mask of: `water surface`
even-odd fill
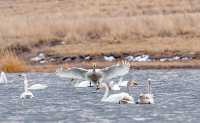
[[[40,83],[41,84],[48,84],[48,88],[44,90],[31,91],[35,97],[31,99],[25,100],[18,98],[23,91],[23,80],[14,80],[19,74],[7,74],[8,78],[11,82],[7,84],[0,84],[0,122],[36,122],[75,123],[85,122],[90,123],[134,123],[140,122],[141,123],[168,123],[166,122],[175,123],[198,123],[200,120],[200,70],[132,70],[124,79],[133,79],[139,81],[139,86],[131,89],[132,94],[137,101],[138,96],[144,89],[144,83],[149,78],[159,81],[152,82],[153,91],[155,98],[155,104],[151,105],[128,104],[124,105],[100,102],[102,96],[104,92],[103,90],[95,93],[95,88],[74,88],[73,84],[69,83],[69,80],[57,77],[52,73],[28,73],[28,78],[33,80],[30,84]],[[125,87],[122,91],[126,91]],[[117,91],[111,93],[119,93]]]

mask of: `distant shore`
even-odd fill
[[[200,60],[190,60],[192,61],[180,62],[146,62],[130,62],[131,66],[131,69],[200,69]],[[95,62],[98,68],[102,68],[107,67],[116,63],[117,62],[104,62],[94,61],[92,62],[77,62],[71,63],[57,64],[59,65],[54,64],[38,65],[33,65],[29,66],[29,68],[28,72],[55,72],[56,70],[57,69],[62,66],[67,69],[67,68],[74,67],[80,67],[88,69],[91,68],[92,64]]]

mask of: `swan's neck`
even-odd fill
[[[1,78],[3,78],[3,72],[1,72]]]
[[[92,71],[93,71],[94,74],[96,71],[94,66]]]
[[[148,89],[148,93],[151,94],[151,82],[152,81],[148,80],[148,87],[147,85]]]
[[[109,92],[109,89],[106,83],[101,83],[104,88],[105,86],[105,91],[104,95],[101,100],[102,101],[106,100],[108,96]]]
[[[120,77],[119,82],[118,80],[118,84],[122,83],[123,79],[123,77]]]
[[[1,80],[5,83],[7,83],[7,78],[4,72],[1,72]]]
[[[24,91],[27,92],[28,92],[28,81],[27,76],[24,76]]]
[[[128,86],[127,84],[127,92],[130,94],[129,84]]]

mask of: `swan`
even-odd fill
[[[120,94],[115,94],[109,95],[109,88],[107,84],[105,83],[101,83],[97,86],[101,86],[96,89],[104,88],[105,90],[104,96],[102,97],[101,101],[104,102],[117,103],[121,104],[121,103],[125,104],[123,103],[134,103],[134,98],[127,93],[123,92],[119,93]]]
[[[81,82],[79,84],[79,82],[74,85],[74,87],[82,88],[87,87],[93,87],[93,83],[92,83],[89,81],[83,81]]]
[[[153,95],[151,92],[151,79],[148,79],[147,82],[147,87],[148,93],[141,93],[139,97],[138,103],[141,104],[154,104],[154,100]]]
[[[5,73],[3,72],[1,72],[0,83],[8,83],[8,81]]]
[[[121,78],[120,79],[117,83],[114,83],[114,81],[111,81],[109,84],[110,91],[111,90],[120,90],[121,88],[120,89],[121,84],[123,84],[122,88],[123,87],[127,87],[128,93],[129,91],[129,87],[131,86],[138,85],[137,81],[131,80],[126,81],[122,81]],[[122,83],[120,82],[124,82]]]
[[[27,75],[25,74],[20,74],[22,75],[18,75],[24,77],[24,91],[20,96],[21,99],[32,98],[34,97],[31,91],[29,90],[39,90],[46,89],[48,86],[44,84],[35,84],[29,87],[28,86],[28,82]]]
[[[35,84],[31,86],[27,89],[32,90],[42,90],[47,88],[49,86],[42,84]]]
[[[122,64],[116,64],[109,67],[108,67],[101,69],[96,69],[96,64],[93,64],[92,69],[88,69],[78,68],[70,68],[66,70],[61,69],[57,69],[56,71],[56,75],[60,76],[58,77],[63,77],[77,79],[90,81],[95,84],[97,85],[98,84],[105,80],[109,80],[113,78],[115,78],[119,76],[122,76],[128,73],[130,68],[130,64],[128,62],[124,61],[123,60]]]
[[[120,77],[118,84],[119,82],[119,86],[123,87],[127,87],[127,85],[129,81],[123,81],[123,77]]]
[[[119,84],[114,82],[115,81],[111,81],[109,84],[110,91],[111,90],[117,91],[120,90]]]
[[[28,80],[26,74],[21,74],[23,75],[19,75],[24,77],[24,91],[20,96],[21,99],[26,99],[29,98],[27,99],[32,98],[34,97],[31,91],[28,90]]]

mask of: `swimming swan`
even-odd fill
[[[120,90],[121,88],[120,89],[121,84],[123,84],[122,88],[123,87],[127,87],[128,93],[129,91],[129,87],[132,86],[137,85],[139,84],[135,81],[134,80],[122,81],[120,77],[120,80],[116,83],[113,81],[110,82],[109,85],[110,90]],[[124,83],[122,83],[122,82],[123,82]]]
[[[117,91],[120,90],[119,84],[114,82],[115,81],[111,81],[109,84],[110,91],[111,90]]]
[[[115,94],[109,95],[109,88],[107,84],[105,83],[101,83],[97,89],[104,88],[105,90],[104,96],[102,97],[101,101],[104,102],[117,103],[121,104],[119,103],[134,103],[134,101],[133,97],[128,94],[129,93],[122,92],[118,94]]]
[[[27,99],[32,98],[34,97],[31,91],[28,90],[28,80],[26,74],[24,74],[20,75],[24,77],[24,91],[20,96],[21,99],[26,99],[29,98]]]
[[[42,90],[47,88],[49,86],[42,84],[35,84],[31,86],[27,89],[32,90]]]
[[[29,90],[40,90],[45,89],[49,86],[42,84],[35,84],[29,87],[28,86],[28,82],[27,75],[25,74],[20,74],[22,75],[18,75],[24,77],[24,91],[20,96],[21,99],[32,98],[34,97],[31,91]]]
[[[92,87],[93,85],[94,84],[89,81],[80,81],[82,82],[75,83],[74,87],[82,88],[87,87]]]
[[[127,85],[129,81],[125,81],[125,79],[123,82],[123,77],[120,77],[119,82],[118,80],[119,86],[123,87],[127,87]]]
[[[124,61],[123,60],[122,64],[118,64],[107,67],[103,69],[96,69],[96,64],[93,64],[92,69],[88,69],[78,68],[71,68],[66,70],[60,69],[59,68],[56,72],[56,75],[63,77],[77,79],[90,81],[97,85],[99,83],[100,83],[105,80],[109,80],[116,77],[121,76],[122,76],[128,73],[130,68],[130,64],[128,62]]]
[[[148,79],[147,82],[147,87],[148,93],[142,94],[144,93],[140,94],[138,102],[140,104],[154,104],[154,100],[153,95],[151,92],[151,79]]]
[[[1,72],[0,81],[0,83],[8,83],[8,81],[5,73],[3,72]]]

